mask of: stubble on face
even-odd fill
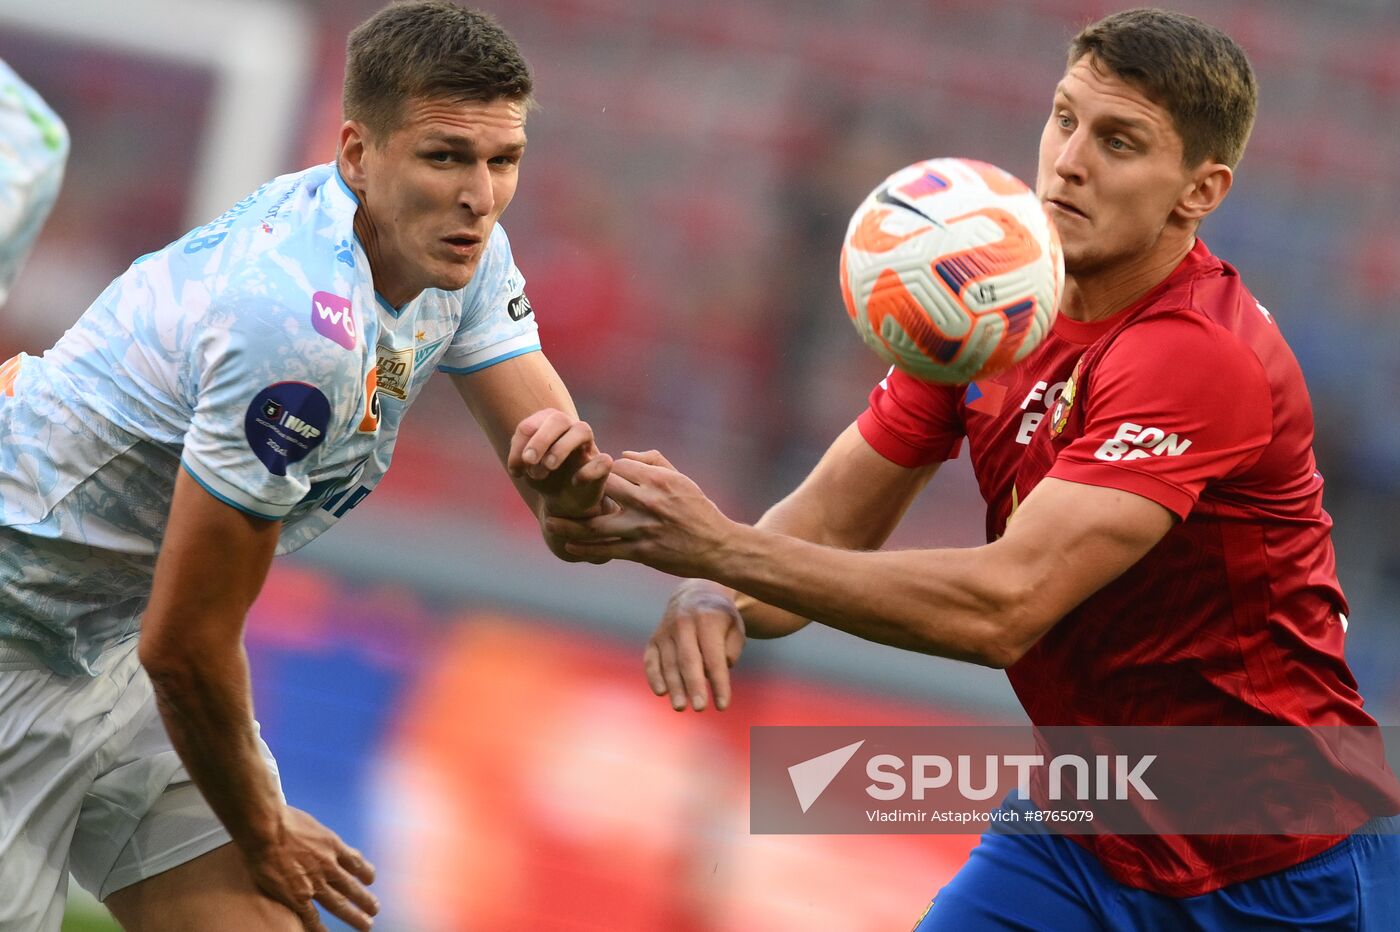
[[[456,290],[466,286],[475,275],[493,228],[513,196],[525,143],[523,102],[501,99],[487,102],[416,98],[407,104],[401,122],[366,159],[370,176],[355,225],[370,228],[362,240],[372,240],[379,246],[371,255],[377,290],[397,307],[426,288]]]

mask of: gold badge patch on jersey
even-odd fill
[[[1057,437],[1065,430],[1069,415],[1077,395],[1082,358],[1076,364],[1065,386],[1051,411],[1051,434]]]
[[[396,350],[381,345],[377,349],[377,365],[378,391],[402,400],[407,400],[409,385],[413,374],[415,362],[415,352],[412,346]]]

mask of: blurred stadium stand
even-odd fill
[[[391,476],[339,529],[278,566],[250,624],[259,713],[290,793],[380,861],[387,929],[879,929],[908,926],[972,843],[968,838],[752,838],[745,829],[747,724],[1021,720],[1001,674],[888,650],[823,630],[750,646],[738,670],[736,708],[722,716],[675,716],[646,690],[637,659],[670,584],[637,567],[566,567],[552,560],[449,385],[430,386],[407,425]],[[882,370],[847,324],[836,286],[836,255],[850,210],[889,171],[925,156],[976,156],[1031,178],[1037,137],[1068,38],[1080,24],[1130,4],[1085,0],[715,0],[700,7],[657,0],[484,0],[518,39],[536,70],[539,98],[519,195],[505,218],[550,355],[609,450],[660,448],[733,516],[751,520],[795,483],[860,408]],[[1349,656],[1377,717],[1400,723],[1400,537],[1400,225],[1400,5],[1390,0],[1181,0],[1167,4],[1227,28],[1250,52],[1263,86],[1259,123],[1230,199],[1202,232],[1214,250],[1236,265],[1288,335],[1310,381],[1344,587],[1353,601]],[[11,0],[0,6],[0,54],[46,96],[70,125],[74,147],[64,194],[2,317],[0,355],[46,347],[133,257],[159,247],[274,174],[333,157],[345,31],[379,3],[254,0]],[[980,543],[982,508],[964,462],[945,467],[895,538],[900,546]]]

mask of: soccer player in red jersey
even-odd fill
[[[1060,316],[1045,343],[1010,372],[961,388],[926,384],[895,371],[872,392],[868,409],[839,437],[802,485],[751,527],[730,521],[656,452],[618,461],[607,491],[624,510],[588,523],[555,522],[579,556],[632,559],[690,579],[677,589],[645,654],[647,679],[678,708],[728,705],[728,672],[747,635],[776,638],[815,621],[897,647],[1003,668],[1035,725],[1372,725],[1343,656],[1347,605],[1336,579],[1330,529],[1313,454],[1313,416],[1303,377],[1272,316],[1195,234],[1228,193],[1254,119],[1257,85],[1245,55],[1229,37],[1198,20],[1162,10],[1133,10],[1108,17],[1074,38],[1040,143],[1037,190],[1062,236],[1067,278]],[[1098,836],[1081,839],[989,833],[919,928],[1299,928],[1325,917],[1351,917],[1327,928],[1400,929],[1400,824],[1390,819],[1382,832],[1340,836]],[[937,468],[965,439],[988,510],[988,545],[965,549],[876,552]]]

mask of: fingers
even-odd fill
[[[344,871],[331,871],[326,878],[326,887],[318,893],[317,900],[332,914],[358,929],[369,930],[372,926],[372,918],[379,910],[378,900],[354,877]]]
[[[729,668],[737,659],[745,641],[743,623],[730,594],[721,587],[695,580],[686,580],[672,595],[662,621],[643,654],[643,667],[649,685],[655,694],[668,696],[674,710],[681,711],[688,705],[696,711],[704,711],[712,702],[717,711],[726,709],[731,699]]]
[[[574,486],[581,486],[603,481],[607,478],[610,473],[613,462],[612,457],[605,453],[600,452],[595,455],[576,470],[572,478]]]
[[[659,646],[661,659],[661,671],[673,710],[682,711],[686,708],[687,700],[684,685],[678,669],[675,643],[670,637],[662,640]]]
[[[358,908],[343,894],[337,890],[328,887],[316,894],[316,900],[329,913],[353,928],[366,932],[372,929],[373,918]],[[303,925],[307,924],[307,918],[302,916]],[[325,927],[319,925],[314,928],[321,929]],[[316,911],[313,905],[312,912]]]
[[[613,461],[611,471],[604,485],[604,493],[622,506],[636,506],[639,502],[638,493],[640,489],[635,479],[624,476],[618,471],[620,467],[626,468],[630,461],[623,459]]]
[[[534,436],[539,430],[542,423],[552,415],[558,413],[552,409],[544,409],[526,418],[518,425],[512,436],[507,458],[507,470],[513,476],[518,477],[522,476],[527,462],[524,457],[524,448],[533,440]],[[539,460],[532,454],[535,462]]]
[[[733,661],[729,658],[726,646],[730,632],[735,630],[733,626],[722,626],[718,624],[703,624],[698,626],[697,635],[697,648],[702,660],[703,668],[713,695],[715,708],[721,712],[728,707],[731,698],[729,668]]]
[[[645,452],[624,451],[623,458],[675,471],[676,469],[659,451],[650,450]]]
[[[314,903],[309,902],[303,906],[295,909],[296,914],[304,929],[308,932],[329,932],[321,920],[320,915]]]
[[[684,691],[692,708],[698,712],[703,711],[707,704],[707,690],[705,678],[705,665],[702,657],[695,621],[691,616],[684,616],[677,621],[675,632],[676,662]],[[672,700],[675,706],[674,694]]]
[[[667,685],[661,672],[660,651],[654,638],[647,646],[644,652],[643,661],[644,671],[649,685],[655,695],[660,696],[667,694]]]
[[[639,460],[624,453],[624,457],[613,461],[612,477],[620,477],[632,486],[642,485],[651,482],[655,482],[658,477],[658,472],[663,470],[668,473],[675,472],[673,467],[657,465]],[[610,485],[609,494],[612,494]]]
[[[365,858],[361,852],[342,843],[337,855],[337,860],[340,866],[352,876],[365,884],[373,883],[376,874],[374,866]]]
[[[577,452],[583,462],[590,462],[597,453],[592,429],[587,423],[555,409],[544,409],[528,417],[518,425],[512,437],[507,459],[507,468],[511,475],[518,478],[524,476],[537,480],[544,478]]]
[[[279,845],[261,851],[249,863],[258,886],[265,894],[291,908],[308,932],[327,932],[317,909],[317,902],[327,912],[356,929],[366,932],[373,926],[373,917],[380,910],[377,898],[364,886],[374,879],[374,868],[365,857],[308,814],[300,810],[287,808],[284,819],[285,834]]]

